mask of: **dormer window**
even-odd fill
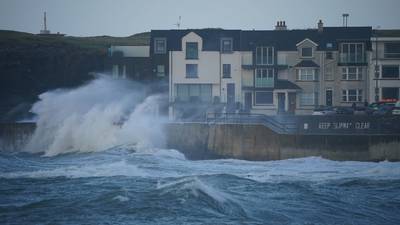
[[[157,54],[165,54],[166,52],[166,38],[155,38],[154,41],[154,53]]]
[[[256,47],[256,64],[259,65],[273,65],[274,63],[274,48],[272,47]]]
[[[198,59],[198,43],[196,42],[187,42],[186,45],[186,59]]]
[[[313,57],[313,51],[312,47],[305,47],[301,48],[301,56],[305,58],[309,58]]]
[[[221,52],[226,53],[232,52],[233,50],[233,39],[231,38],[222,38],[221,41]]]

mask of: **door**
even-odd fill
[[[247,92],[245,93],[245,97],[244,102],[245,100],[244,108],[246,112],[250,112],[250,110],[252,106],[252,94],[251,92]]]
[[[296,93],[289,93],[288,97],[289,103],[289,105],[288,112],[292,114],[295,114],[296,104]]]
[[[285,111],[285,93],[278,93],[278,113],[284,113]]]
[[[328,106],[332,106],[333,100],[333,93],[332,89],[327,89],[326,92],[326,105]]]
[[[235,105],[235,84],[233,83],[228,83],[227,86],[227,112],[232,113],[233,111],[234,113],[236,108]]]

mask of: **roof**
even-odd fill
[[[302,89],[299,86],[287,80],[278,79],[276,82],[275,90],[276,89]]]
[[[375,36],[377,35],[379,37],[400,37],[400,29],[387,29],[383,30],[373,30],[373,35]]]
[[[318,67],[320,66],[313,61],[311,60],[303,60],[301,61],[294,66],[295,67]]]
[[[228,37],[233,39],[233,50],[252,51],[258,46],[262,45],[267,46],[274,46],[279,51],[293,51],[297,50],[297,44],[307,39],[318,44],[317,50],[337,50],[339,42],[363,42],[367,43],[367,50],[371,49],[370,39],[372,35],[372,27],[324,27],[322,33],[315,29],[281,30],[235,30],[215,29],[211,28],[201,29],[171,30],[151,30],[151,43],[153,43],[153,37],[163,37],[167,38],[167,51],[181,51],[181,38],[192,31],[203,38],[203,50],[208,51],[220,51],[220,39],[223,37]],[[326,45],[330,42],[330,46]],[[149,48],[153,48],[152,44]]]
[[[152,39],[155,37],[163,37],[167,38],[167,51],[180,51],[182,48],[181,43],[181,39],[185,36],[191,32],[193,32],[200,36],[203,40],[203,51],[220,51],[220,39],[225,37],[233,39],[233,50],[236,51],[240,50],[240,30],[229,30],[214,28],[207,28],[205,29],[197,29],[175,30],[151,30],[151,43],[153,43]],[[152,51],[152,46],[150,46]]]
[[[247,31],[242,31],[241,36],[241,44],[242,50],[253,50],[255,46],[263,45],[274,46],[276,47],[278,51],[294,51],[298,49],[296,45],[306,39],[308,39],[318,44],[317,50],[338,50],[338,43],[345,41],[348,42],[363,42],[368,43],[367,48],[369,50],[371,49],[370,40],[372,33],[372,27],[324,27],[322,32],[320,32],[316,29],[288,30],[278,31],[274,30],[254,31],[255,30]],[[327,46],[328,42],[332,44],[332,47]]]

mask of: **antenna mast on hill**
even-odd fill
[[[178,29],[180,29],[181,21],[181,16],[179,16],[178,21],[176,24],[173,25],[176,25]]]
[[[46,12],[44,12],[43,23],[44,21],[43,27],[44,29],[40,31],[40,34],[50,34],[50,32],[47,28],[47,23]]]
[[[44,30],[47,30],[47,25],[46,12],[44,12]]]

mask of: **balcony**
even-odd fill
[[[273,88],[274,86],[274,78],[255,78],[255,87],[260,88]]]
[[[384,54],[384,58],[387,59],[400,59],[400,53],[389,53],[385,52]]]
[[[339,64],[365,64],[367,63],[366,56],[365,54],[360,54],[344,53],[340,53],[339,56]]]

